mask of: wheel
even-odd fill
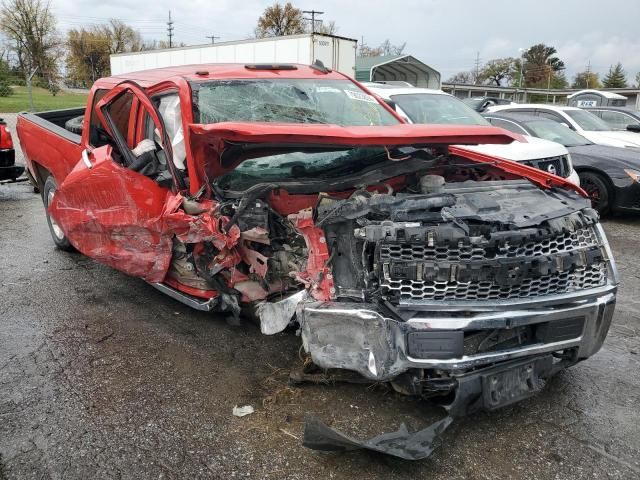
[[[607,214],[610,210],[612,196],[607,182],[601,175],[591,172],[581,172],[579,175],[581,187],[585,190],[591,199],[592,207],[602,215]]]
[[[75,250],[66,237],[62,230],[48,212],[49,206],[55,195],[57,184],[53,176],[49,176],[45,181],[43,198],[48,226],[49,226],[50,233],[55,244],[59,249],[66,251],[73,251]]]
[[[65,129],[75,134],[82,135],[82,127],[83,123],[84,115],[72,118],[65,122]]]

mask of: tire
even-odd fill
[[[590,172],[580,172],[579,175],[581,187],[585,190],[591,199],[592,207],[600,213],[600,215],[605,215],[610,212],[611,208],[612,194],[611,190],[607,181],[604,177],[596,173]]]
[[[65,123],[65,129],[75,134],[82,135],[82,130],[84,115],[72,118]]]
[[[64,251],[76,251],[70,243],[60,228],[50,216],[48,211],[50,202],[54,197],[57,188],[57,184],[53,176],[48,176],[44,185],[43,200],[45,208],[45,212],[51,236],[57,248]]]

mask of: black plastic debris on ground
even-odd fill
[[[385,433],[363,441],[351,437],[329,427],[315,417],[306,417],[305,422],[303,445],[310,449],[329,452],[343,452],[361,449],[366,449],[394,456],[408,460],[420,460],[429,457],[435,449],[434,443],[453,421],[453,417],[449,416],[417,432],[409,433],[405,425],[401,424],[400,428],[394,432]]]

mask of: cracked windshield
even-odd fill
[[[359,88],[349,80],[324,80],[320,82],[313,79],[296,79],[268,80],[256,79],[254,80],[231,80],[196,83],[192,84],[194,99],[194,118],[196,122],[204,124],[235,121],[254,122],[335,124],[342,126],[368,126],[391,125],[399,122],[376,99]]]

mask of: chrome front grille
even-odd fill
[[[536,240],[499,244],[488,242],[484,245],[460,244],[451,248],[440,245],[431,246],[419,243],[381,243],[378,248],[380,286],[383,296],[393,300],[420,300],[483,301],[502,300],[560,294],[603,286],[607,280],[607,263],[602,257],[593,262],[574,263],[570,268],[560,267],[544,272],[536,270],[535,264],[550,260],[554,266],[560,258],[581,256],[586,252],[600,249],[599,239],[593,227],[585,227],[571,232],[567,231]],[[524,269],[525,267],[537,272],[506,279],[497,274],[499,267],[487,267],[490,273],[476,281],[469,281],[468,277],[458,277],[461,268],[476,265],[507,265],[517,271],[520,264]],[[435,267],[441,275],[428,275]]]
[[[381,262],[402,261],[422,261],[439,260],[453,262],[469,260],[478,260],[523,257],[554,254],[566,252],[598,245],[598,240],[593,228],[584,228],[571,232],[567,232],[537,241],[530,241],[520,244],[512,244],[506,243],[494,249],[480,246],[468,245],[459,245],[454,248],[443,246],[429,246],[425,244],[397,243],[384,243],[380,245],[379,257]]]
[[[408,280],[389,280],[384,282],[384,288],[388,294],[393,295],[402,300],[500,300],[540,296],[565,293],[603,286],[606,281],[606,264],[599,264],[577,269],[571,272],[563,272],[532,278],[527,278],[515,285],[503,286],[488,281],[482,282],[459,282],[455,281],[447,282],[432,282]]]

